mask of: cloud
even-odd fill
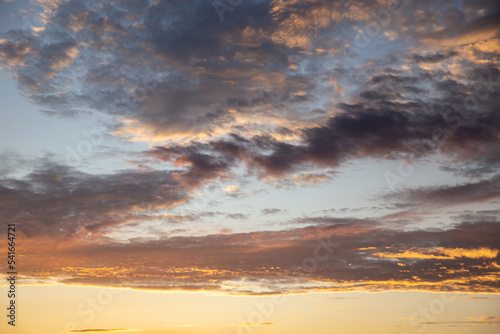
[[[321,300],[347,300],[360,299],[364,299],[366,298],[356,297],[310,297],[310,299]]]
[[[233,185],[229,185],[221,190],[224,190],[222,191],[229,192],[238,192],[240,190],[239,187]]]
[[[67,332],[74,333],[92,333],[111,332],[115,332],[134,331],[142,331],[142,329],[84,329],[80,330],[72,330]]]
[[[482,316],[480,317],[472,317],[468,318],[468,322],[472,322],[482,324],[487,324],[491,325],[492,324],[496,325],[500,324],[500,317],[488,316]]]
[[[351,224],[310,226],[290,230],[244,233],[225,233],[202,236],[159,236],[155,239],[149,238],[131,239],[127,242],[70,240],[58,241],[58,248],[53,247],[54,241],[31,239],[24,247],[23,269],[27,280],[89,285],[130,287],[136,289],[206,291],[219,291],[231,294],[260,294],[323,291],[376,291],[395,290],[458,291],[492,293],[499,292],[494,276],[500,269],[497,250],[500,246],[496,236],[500,225],[496,222],[462,223],[445,230],[388,230],[381,225]],[[383,249],[419,249],[418,256],[381,257],[377,254]],[[437,256],[426,257],[427,252]],[[474,270],[475,275],[470,275],[469,270]]]
[[[277,323],[273,323],[268,322],[264,323],[250,323],[232,324],[227,325],[229,326],[262,326],[278,325]]]
[[[486,258],[492,259],[497,257],[499,252],[497,249],[479,248],[481,249],[467,249],[459,248],[451,249],[439,248],[427,250],[426,249],[406,250],[400,253],[374,253],[373,255],[384,258],[402,258],[425,259],[454,259],[462,257],[475,259]]]
[[[220,133],[228,133],[224,128],[247,128],[250,132],[257,131],[263,124],[275,128],[292,119],[280,111],[268,113],[283,102],[281,97],[298,106],[308,99],[294,93],[314,89],[314,80],[285,70],[289,64],[286,50],[268,43],[258,48],[245,42],[252,27],[251,14],[260,15],[270,8],[265,2],[245,4],[245,14],[229,26],[221,25],[211,3],[199,1],[189,5],[181,1],[170,4],[158,2],[140,4],[128,1],[111,5],[100,2],[69,1],[56,4],[43,31],[11,31],[1,45],[0,53],[5,55],[5,64],[15,72],[21,87],[33,101],[53,115],[73,115],[86,108],[121,117],[122,125],[112,133],[137,141],[181,141],[187,138],[209,138]],[[258,29],[275,26],[269,15],[267,20],[260,21]],[[275,65],[264,70],[260,65],[264,62]]]
[[[320,217],[309,217],[295,218],[294,222],[299,224],[322,225],[326,225],[347,226],[352,224],[357,226],[366,225],[366,226],[373,225],[377,225],[376,221],[352,218],[341,218],[326,216]]]
[[[283,210],[275,208],[268,208],[264,209],[260,212],[264,215],[272,215],[280,213],[284,212],[283,211]]]
[[[317,307],[314,309],[319,310],[329,310],[338,309],[355,308],[364,308],[368,306],[358,305],[343,305],[345,306],[327,307]]]
[[[323,182],[326,182],[332,179],[337,173],[333,171],[328,171],[321,173],[312,173],[304,172],[293,175],[289,177],[284,177],[274,178],[270,177],[263,179],[267,182],[270,183],[272,187],[279,189],[280,188],[300,187],[311,186],[315,186]]]
[[[500,30],[496,24],[496,23],[500,17],[500,9],[497,3],[496,8],[487,8],[486,13],[473,19],[463,22],[452,24],[443,29],[429,33],[425,36],[424,41],[427,41],[437,43],[443,43],[453,46],[459,44],[474,43],[496,37],[500,34]]]
[[[202,324],[182,324],[178,325],[164,325],[167,327],[201,327],[205,325]]]
[[[446,54],[442,54],[438,53],[429,55],[425,55],[415,54],[411,56],[412,60],[416,62],[417,63],[422,63],[420,62],[427,63],[435,63],[440,62],[449,58],[457,55],[459,53],[455,52],[449,52]]]
[[[246,219],[247,217],[246,215],[238,213],[234,213],[236,214],[227,214],[226,216],[231,219],[235,220],[239,220]]]
[[[418,322],[418,324],[427,325],[445,325],[452,326],[476,324],[485,325],[496,325],[500,324],[500,317],[490,316],[482,316],[480,317],[470,317],[465,321],[426,321]]]
[[[192,4],[176,1],[169,5],[163,2],[139,3],[126,1],[113,5],[75,0],[49,5],[43,31],[11,31],[3,37],[0,48],[6,66],[12,70],[25,94],[49,115],[74,116],[87,110],[111,115],[119,120],[112,134],[133,141],[143,141],[160,146],[150,152],[151,156],[164,159],[166,155],[174,156],[177,164],[191,167],[191,185],[198,179],[227,177],[234,166],[242,164],[252,171],[273,177],[299,172],[312,164],[321,167],[336,168],[353,160],[368,157],[379,159],[416,158],[437,152],[455,157],[462,162],[478,161],[477,152],[489,148],[493,157],[498,141],[498,114],[495,110],[499,97],[496,81],[487,87],[489,95],[481,101],[474,118],[465,116],[470,110],[448,111],[459,101],[464,101],[483,84],[478,76],[481,71],[496,79],[499,75],[496,63],[498,53],[488,51],[491,55],[460,73],[420,66],[448,61],[465,66],[470,61],[468,52],[457,47],[451,50],[435,48],[424,54],[417,46],[419,42],[467,38],[478,35],[478,41],[489,40],[499,31],[494,24],[499,6],[489,2],[482,11],[468,1],[462,8],[437,5],[427,16],[419,12],[429,7],[422,3],[411,3],[395,7],[386,28],[412,35],[407,39],[415,44],[407,49],[395,49],[390,61],[374,60],[357,65],[349,63],[353,56],[344,50],[357,32],[345,26],[365,26],[379,11],[388,10],[389,4],[357,1],[347,4],[318,1],[296,2],[260,1],[243,4],[245,11],[231,12],[231,18],[222,25],[210,2],[198,1]],[[296,174],[289,179],[278,181],[275,186],[312,185],[329,180],[334,175],[327,173],[306,175]],[[440,10],[447,29],[437,29],[431,22],[437,19]],[[351,87],[348,93],[339,93],[339,87]],[[435,142],[435,136],[444,132],[447,136]],[[458,21],[455,16],[457,11],[465,11]],[[486,166],[494,161],[483,156]],[[461,117],[462,123],[456,128],[457,117]]]
[[[181,217],[156,216],[160,210],[173,207],[188,201],[190,188],[182,188],[175,179],[174,173],[157,171],[141,173],[130,171],[126,171],[110,175],[89,175],[48,161],[35,167],[33,171],[20,178],[5,178],[0,181],[0,204],[6,221],[23,223],[23,233],[29,236],[47,237],[53,235],[87,237],[92,234],[96,237],[110,228],[136,221],[143,221],[159,219],[177,220]]]
[[[235,133],[224,139],[215,139],[207,143],[192,143],[186,146],[171,146],[164,148],[158,147],[148,154],[164,160],[167,153],[177,161],[190,161],[196,152],[209,152],[210,159],[216,159],[221,167],[227,170],[236,166],[243,165],[250,171],[259,175],[264,179],[282,177],[313,165],[319,168],[337,168],[351,161],[363,158],[388,159],[419,159],[427,155],[440,153],[462,163],[486,159],[490,165],[494,160],[487,158],[494,155],[494,149],[498,144],[500,134],[497,127],[492,125],[498,123],[498,115],[495,111],[495,104],[500,95],[494,92],[481,106],[481,113],[462,115],[451,107],[453,98],[464,96],[463,101],[474,89],[474,85],[464,86],[453,89],[444,84],[439,90],[444,96],[425,102],[419,98],[413,98],[414,94],[413,88],[403,85],[408,77],[392,75],[383,77],[373,75],[370,89],[360,92],[358,103],[340,103],[338,107],[340,111],[333,117],[329,118],[323,123],[294,130],[295,138],[301,138],[299,142],[280,140],[273,136],[260,136],[244,137]],[[330,180],[332,174],[298,175],[280,182],[284,184],[313,184]],[[436,74],[422,73],[410,78],[422,83],[436,80]],[[408,95],[399,102],[394,101],[402,98],[401,91],[409,91]],[[390,88],[384,83],[389,80],[397,84]],[[478,151],[484,152],[478,157]],[[498,72],[490,67],[490,71]]]
[[[497,199],[500,195],[500,176],[493,176],[492,178],[483,180],[455,185],[438,186],[420,187],[392,193],[387,195],[386,198],[391,199],[396,199],[411,203],[418,203],[426,205],[431,204],[437,206],[448,206],[491,201]]]

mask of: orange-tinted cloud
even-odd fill
[[[498,257],[499,250],[495,249],[482,248],[476,249],[464,249],[462,248],[448,249],[440,247],[435,249],[424,249],[406,250],[399,253],[374,253],[373,255],[384,258],[403,258],[426,259],[455,259],[464,257],[465,258],[478,259],[482,258],[491,259]]]
[[[274,232],[228,233],[200,236],[166,237],[131,240],[125,243],[104,241],[59,243],[56,249],[51,242],[34,241],[23,248],[23,275],[31,282],[43,281],[70,284],[109,286],[162,290],[208,290],[234,294],[253,294],[292,293],[312,291],[349,291],[359,289],[374,291],[393,290],[423,290],[438,291],[442,289],[469,292],[499,292],[495,277],[500,269],[497,264],[498,248],[497,231],[499,227],[496,223],[465,223],[445,231],[390,231],[375,222],[347,220],[343,223],[318,224],[311,220],[312,226]],[[396,249],[414,249],[413,253],[382,253],[376,250],[392,246]],[[428,245],[430,239],[436,247],[426,250],[421,246]]]

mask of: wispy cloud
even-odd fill
[[[93,333],[112,332],[118,332],[143,331],[143,329],[84,329],[80,330],[72,330],[67,332],[74,333]]]
[[[479,317],[470,317],[465,321],[423,321],[418,323],[424,325],[439,325],[456,326],[460,326],[476,324],[483,325],[499,325],[500,323],[500,317],[490,316],[483,316]]]
[[[357,308],[364,308],[368,306],[360,305],[343,305],[345,306],[341,306],[325,307],[317,307],[314,309],[319,310],[327,310],[340,309]]]
[[[167,327],[202,327],[205,325],[201,324],[179,324],[175,325],[171,324],[165,325]]]
[[[268,323],[250,323],[232,324],[227,325],[229,326],[261,326],[278,325],[277,323],[272,323],[266,322]]]

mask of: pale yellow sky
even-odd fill
[[[206,334],[277,333],[358,334],[362,333],[385,334],[389,333],[402,334],[424,333],[433,334],[453,333],[462,334],[473,332],[484,334],[497,333],[500,327],[499,314],[494,312],[500,305],[500,296],[491,294],[444,294],[413,291],[372,293],[358,292],[334,293],[315,293],[280,296],[231,296],[213,293],[191,292],[167,292],[55,285],[51,286],[18,286],[17,326],[13,329],[4,321],[0,323],[1,333],[24,334],[65,333],[65,327],[70,330],[75,326],[75,330],[104,329],[129,329],[147,334],[160,333],[202,333]],[[1,287],[0,292],[3,296],[6,292],[6,287]]]

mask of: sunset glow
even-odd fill
[[[0,86],[2,94],[0,165],[0,216],[2,223],[0,303],[4,313],[0,326],[1,334],[127,333],[244,334],[311,333],[370,334],[495,334],[500,328],[500,2],[493,0],[428,1],[398,0],[348,1],[310,0],[10,0],[0,2]]]

